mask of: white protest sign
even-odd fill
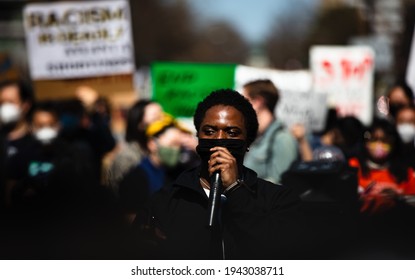
[[[23,14],[31,76],[34,80],[78,78],[122,74],[130,74],[134,72],[133,48],[130,21],[130,12],[128,2],[121,0],[105,1],[44,3],[29,4],[25,8]]]
[[[251,81],[259,79],[269,79],[276,85],[280,92],[280,99],[276,110],[276,114],[281,121],[289,127],[297,123],[301,123],[309,130],[316,131],[320,130],[324,127],[327,110],[326,95],[311,92],[312,82],[311,73],[305,70],[291,71],[287,71],[259,68],[243,66],[237,66],[235,74],[235,89],[241,92],[243,85]]]
[[[413,92],[415,92],[415,31],[412,38],[409,60],[407,65],[406,74],[406,81],[408,85],[409,85]],[[414,98],[415,101],[415,95],[413,98]]]
[[[312,77],[309,71],[305,70],[286,71],[264,68],[260,68],[238,65],[235,72],[235,89],[240,91],[245,83],[259,79],[269,79],[276,85],[279,90],[288,90],[292,91],[305,92],[310,91],[312,84]]]
[[[328,106],[327,105],[327,96],[326,94],[311,92],[294,92],[286,90],[285,91],[281,91],[282,99],[277,108],[277,114],[282,121],[289,127],[295,124],[303,124],[308,130],[315,131],[320,131],[324,129]]]
[[[315,92],[326,92],[328,95],[328,102],[331,107],[335,107],[339,116],[346,116],[351,115],[356,117],[366,125],[371,123],[373,115],[373,96],[374,62],[374,52],[370,47],[362,46],[341,47],[323,46],[315,46],[310,51],[310,63],[313,76],[313,87]]]

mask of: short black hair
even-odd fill
[[[33,121],[33,116],[34,116],[36,112],[47,112],[54,116],[55,119],[59,121],[59,116],[58,109],[56,101],[49,100],[38,102],[37,102],[34,107],[33,110],[30,120]]]
[[[387,92],[387,96],[389,97],[392,91],[397,88],[401,88],[406,97],[410,102],[412,104],[413,104],[414,94],[412,89],[404,79],[400,79],[394,84],[388,88]]]
[[[31,104],[35,103],[34,102],[34,94],[33,89],[31,83],[25,80],[19,79],[13,79],[9,80],[5,80],[0,83],[0,89],[2,89],[9,86],[16,86],[18,89],[19,95],[22,102],[28,102]]]
[[[389,159],[389,165],[388,169],[395,178],[398,183],[409,180],[408,175],[408,170],[409,166],[406,162],[402,160],[403,150],[403,144],[395,125],[391,120],[375,117],[372,123],[366,130],[364,134],[364,137],[366,141],[370,139],[371,135],[378,129],[382,130],[389,139],[391,143],[391,147]],[[369,156],[367,149],[360,155],[359,160],[362,170],[363,177],[368,175],[370,170],[367,164],[367,160]]]
[[[145,131],[145,127],[139,127],[142,122],[145,114],[145,108],[150,104],[154,103],[153,101],[146,99],[142,99],[138,101],[133,105],[129,109],[127,115],[127,121],[125,139],[128,142],[138,142],[142,146],[146,146]]]
[[[200,126],[204,118],[207,111],[212,107],[218,105],[231,106],[241,112],[244,117],[244,121],[247,132],[247,142],[248,146],[254,141],[257,135],[258,125],[258,121],[256,113],[251,104],[245,97],[238,92],[232,89],[220,89],[210,93],[207,97],[197,105],[194,116],[194,124],[197,131],[199,134]]]

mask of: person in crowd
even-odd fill
[[[343,154],[346,160],[355,157],[360,154],[363,148],[364,144],[363,136],[365,127],[360,120],[353,116],[338,117],[335,110],[329,110],[325,129],[321,132],[314,134],[311,143],[312,149],[314,152],[317,148],[330,146],[339,148]]]
[[[168,115],[165,115],[161,120],[157,120],[149,124],[146,130],[146,144],[145,148],[146,154],[136,167],[130,170],[121,181],[119,190],[120,204],[130,225],[133,221],[137,225],[144,225],[148,220],[148,203],[151,196],[165,186],[171,183],[179,174],[182,170],[183,166],[180,165],[180,156],[183,145],[183,140],[184,134],[190,133],[178,123],[175,119]]]
[[[7,208],[11,206],[11,194],[15,185],[17,180],[23,176],[33,142],[30,133],[28,120],[34,101],[32,89],[28,83],[22,80],[8,80],[0,83],[0,132],[4,141],[4,150],[5,156],[4,171],[4,187],[1,191],[1,195],[2,199],[1,204]]]
[[[395,124],[398,132],[402,140],[403,144],[403,155],[402,160],[407,161],[408,165],[412,167],[415,171],[415,106],[406,106],[399,109],[396,114]]]
[[[254,171],[243,166],[244,155],[256,137],[258,126],[257,115],[250,102],[239,93],[230,89],[221,89],[213,92],[198,104],[194,116],[194,123],[198,138],[197,151],[201,159],[201,164],[181,174],[167,190],[163,189],[155,198],[152,205],[152,214],[159,242],[160,253],[159,258],[185,259],[257,259],[291,257],[299,257],[296,246],[300,246],[296,237],[300,230],[298,206],[300,200],[291,189],[259,178]],[[209,228],[209,201],[212,175],[218,171],[222,188],[222,199],[219,205],[219,219]]]
[[[393,123],[385,119],[375,119],[364,135],[365,139],[365,149],[358,157],[350,159],[349,164],[353,167],[358,168],[358,180],[362,204],[361,211],[364,213],[381,213],[393,208],[406,195],[415,195],[415,178],[414,171],[402,158],[402,141]]]
[[[411,199],[415,194],[415,180],[414,171],[403,158],[402,151],[402,142],[394,124],[390,120],[376,118],[365,133],[365,149],[359,157],[350,159],[349,165],[358,169],[358,181],[360,192],[360,218],[359,233],[362,238],[357,243],[355,255],[359,258],[380,258],[393,259],[413,258],[415,245],[413,238],[415,231],[412,221],[415,215],[413,206],[411,206]]]
[[[297,144],[295,139],[288,129],[275,117],[274,111],[279,99],[279,91],[270,80],[256,80],[243,85],[242,94],[250,101],[257,115],[259,123],[258,136],[250,147],[250,151],[245,158],[245,165],[258,173],[258,176],[274,183],[279,183],[282,173],[284,173],[299,156]]]
[[[388,114],[389,118],[393,121],[395,120],[397,111],[402,107],[414,105],[414,97],[413,92],[409,85],[405,82],[398,82],[392,86],[387,92],[386,96],[388,101]]]
[[[149,124],[157,120],[161,120],[163,117],[163,111],[161,106],[156,102],[146,99],[142,99],[138,101],[128,110],[126,123],[125,142],[117,152],[109,167],[107,176],[108,178],[109,184],[116,194],[118,194],[119,184],[127,172],[138,164],[145,155],[146,147],[147,143],[146,142],[145,130]]]
[[[20,179],[13,196],[16,203],[31,212],[36,208],[42,208],[46,206],[51,202],[61,201],[58,204],[62,205],[63,199],[69,199],[69,193],[75,192],[75,190],[83,190],[92,186],[93,180],[92,165],[92,161],[88,154],[78,150],[74,149],[59,136],[60,128],[58,113],[55,104],[51,102],[38,103],[34,108],[30,123],[30,128],[34,140],[24,173]],[[50,197],[51,193],[55,195],[53,198]]]
[[[102,176],[103,160],[104,156],[115,148],[116,142],[111,130],[109,122],[109,112],[102,109],[102,101],[96,91],[87,87],[77,91],[77,98],[63,101],[59,104],[61,131],[61,136],[67,141],[85,150],[86,153],[92,153],[92,160],[95,172],[95,179],[98,184],[102,184]]]
[[[12,193],[12,207],[1,236],[8,242],[3,242],[1,256],[20,259],[36,259],[73,258],[77,259],[116,258],[120,252],[116,238],[120,236],[120,220],[114,200],[96,183],[92,155],[79,145],[67,141],[60,136],[61,126],[55,102],[38,102],[34,108],[29,124],[34,143],[31,148],[24,174],[17,181]]]
[[[310,142],[309,142],[307,133],[306,128],[303,124],[297,123],[290,127],[290,131],[296,140],[297,140],[299,153],[300,155],[300,160],[304,162],[313,160],[313,151]]]

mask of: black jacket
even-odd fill
[[[220,258],[231,259],[266,259],[297,258],[296,240],[301,228],[301,221],[299,211],[299,199],[290,189],[283,186],[274,184],[259,178],[255,172],[247,168],[243,171],[244,185],[227,195],[227,199],[222,205],[222,219],[223,231],[212,231],[208,226],[208,198],[201,186],[199,180],[199,168],[194,168],[183,173],[177,179],[170,189],[160,193],[155,198],[153,204],[153,214],[156,225],[165,235],[166,239],[160,243],[161,251],[160,258],[175,259],[216,259]]]

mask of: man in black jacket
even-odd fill
[[[157,194],[154,200],[153,215],[160,242],[160,258],[177,259],[261,259],[298,258],[297,235],[301,230],[298,211],[299,199],[290,189],[258,178],[255,172],[243,166],[243,157],[256,135],[258,127],[256,114],[248,100],[235,91],[226,89],[213,92],[198,105],[194,117],[194,122],[199,140],[199,144],[197,150],[201,158],[201,165],[182,174],[169,189]],[[209,199],[212,176],[219,171],[220,176],[222,198],[219,204],[217,223],[209,225],[210,206]]]

